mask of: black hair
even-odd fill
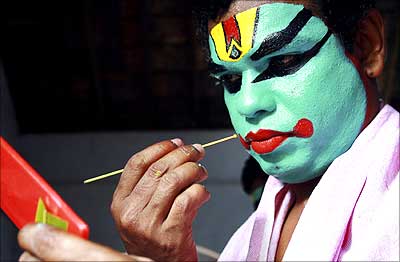
[[[338,35],[343,44],[344,48],[348,51],[353,51],[353,45],[355,34],[358,29],[358,24],[361,19],[367,14],[369,10],[375,7],[375,0],[317,0],[321,7],[321,11],[324,19],[326,20],[328,25],[336,35]]]
[[[330,28],[340,39],[343,45],[346,50],[352,52],[355,33],[358,27],[358,23],[366,14],[370,9],[375,7],[375,0],[312,0],[319,5],[322,17],[327,23]],[[203,48],[205,48],[207,53],[209,54],[208,45],[208,21],[217,19],[228,10],[229,7],[233,0],[192,0],[193,8],[194,21],[196,28],[197,36]]]

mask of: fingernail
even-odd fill
[[[35,233],[39,233],[49,230],[50,230],[54,227],[52,227],[46,224],[42,223],[38,223],[34,225],[33,229]]]
[[[24,235],[25,236],[30,239],[31,239],[32,236],[36,236],[41,230],[45,225],[40,223],[36,223],[38,224],[29,224],[25,226],[20,230],[20,234]]]
[[[198,166],[203,169],[204,173],[208,174],[207,173],[207,171],[205,167],[200,163],[198,163]]]
[[[201,182],[205,181],[208,177],[208,172],[204,166],[202,164],[198,163],[198,165],[202,170],[202,171],[199,175],[199,182]]]
[[[35,257],[28,252],[26,251],[20,256],[19,261],[23,262],[21,261],[41,261],[36,257]]]
[[[211,194],[204,185],[201,184],[205,191],[210,195],[211,195]]]
[[[204,153],[204,148],[200,145],[202,144],[194,144],[192,145],[196,150],[197,151],[200,153]]]
[[[179,138],[175,138],[171,140],[170,141],[178,147],[183,145],[184,144],[182,140]]]

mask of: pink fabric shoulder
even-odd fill
[[[349,150],[334,161],[323,176],[320,182],[313,192],[300,218],[284,256],[284,261],[336,261],[343,260],[376,261],[381,260],[399,261],[399,136],[399,113],[387,104],[371,123],[359,136]],[[275,179],[271,177],[267,183],[258,209],[235,234],[231,239],[219,259],[227,261],[242,261],[251,258],[264,261],[268,258],[274,257],[276,243],[279,239],[279,232],[275,232],[271,229],[281,230],[277,225],[273,214],[280,211],[274,209],[275,198],[284,185]],[[288,207],[282,204],[281,209]]]

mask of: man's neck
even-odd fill
[[[320,176],[308,181],[302,183],[294,184],[290,184],[290,190],[294,193],[295,197],[295,203],[297,204],[304,203],[308,200],[311,195],[311,194],[319,182],[321,178],[321,176]]]
[[[379,99],[379,94],[375,79],[366,79],[368,80],[364,80],[365,90],[366,90],[367,102],[366,114],[363,125],[361,131],[367,126],[368,126],[370,122],[374,119],[377,114],[379,113],[381,105]]]

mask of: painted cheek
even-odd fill
[[[312,136],[314,132],[314,130],[312,122],[310,120],[303,118],[302,120],[301,118],[293,129],[293,132],[294,136],[303,138],[307,138]]]
[[[225,90],[224,92],[224,96],[225,104],[227,107],[231,122],[232,125],[235,130],[236,133],[239,134],[241,133],[241,130],[245,130],[245,129],[242,122],[243,118],[238,114],[237,109],[235,105],[235,102],[232,95],[230,94]],[[239,139],[243,146],[247,149],[247,147],[246,143],[243,138],[239,135]]]

